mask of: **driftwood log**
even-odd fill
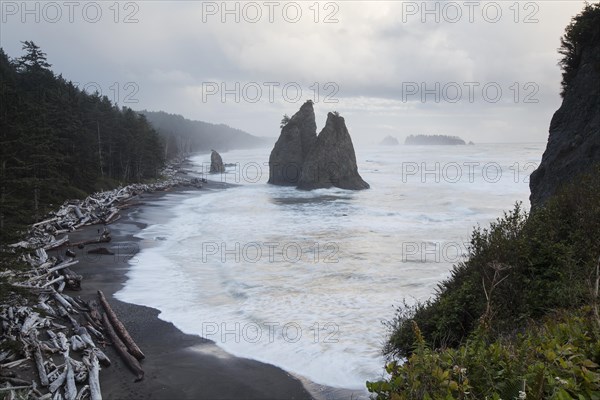
[[[144,377],[144,372],[138,360],[131,355],[124,344],[115,332],[108,318],[106,313],[103,313],[103,321],[106,332],[113,344],[116,350],[119,354],[125,363],[136,376],[135,382],[141,381]]]
[[[33,356],[38,372],[40,380],[41,385],[45,387],[49,385],[49,382],[46,370],[45,369],[43,356],[41,351],[39,342],[37,336],[37,330],[32,330],[29,335],[30,340],[33,347]]]
[[[120,321],[112,309],[110,305],[107,301],[102,291],[99,290],[98,293],[100,300],[100,302],[106,311],[106,313],[115,330],[126,346],[130,354],[134,356],[136,359],[140,360],[146,357],[136,344],[129,334],[125,327]]]
[[[100,369],[99,364],[99,360],[93,352],[90,354],[88,367],[89,369],[88,378],[89,382],[90,396],[91,400],[102,400],[99,378],[99,373]]]
[[[109,232],[105,231],[98,239],[87,240],[85,241],[74,243],[73,246],[77,246],[78,248],[82,248],[87,245],[91,244],[106,243],[110,242],[112,239]]]

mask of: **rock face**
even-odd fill
[[[343,189],[358,190],[369,188],[369,184],[364,181],[358,172],[354,148],[348,131],[346,127],[344,118],[333,113],[328,113],[327,123],[318,136],[315,145],[306,158],[298,185],[298,189],[310,190],[320,188],[338,187]]]
[[[551,196],[564,185],[571,182],[578,176],[592,171],[592,167],[600,162],[600,43],[582,50],[581,61],[574,77],[570,84],[570,89],[566,92],[561,106],[556,112],[551,120],[548,143],[539,166],[532,174],[530,180],[531,193],[530,198],[532,208],[540,206]]]
[[[289,121],[282,129],[280,136],[275,145],[270,155],[269,162],[269,168],[270,174],[268,183],[277,185],[296,186],[300,178],[304,162],[310,150],[313,146],[316,140],[316,124],[313,103],[309,101],[302,105],[299,111],[291,117]]]
[[[269,160],[270,172],[269,183],[279,185],[291,185],[296,186],[300,189],[309,190],[320,188],[328,188],[333,186],[345,189],[356,190],[366,189],[370,186],[362,179],[358,173],[354,148],[343,118],[336,114],[330,112],[325,126],[317,138],[315,116],[312,101],[307,101],[282,129],[281,134],[272,151]]]
[[[223,163],[222,159],[220,155],[217,151],[213,150],[212,149],[211,156],[211,160],[210,173],[221,173],[225,172],[225,167]]]

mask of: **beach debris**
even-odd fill
[[[144,377],[144,372],[138,360],[129,353],[126,347],[114,330],[106,314],[107,313],[102,313],[103,321],[106,332],[112,342],[115,349],[119,354],[125,363],[136,376],[135,382],[141,381]]]
[[[99,224],[108,225],[120,219],[119,211],[140,203],[139,198],[140,194],[172,190],[176,187],[185,186],[201,188],[206,179],[176,177],[177,171],[173,166],[164,169],[162,173],[167,179],[155,183],[147,184],[137,183],[107,191],[95,193],[82,200],[68,200],[56,211],[51,213],[43,220],[32,225],[25,240],[9,245],[10,248],[35,249],[42,248],[47,251],[69,245],[68,235],[58,239],[59,236],[86,226]],[[105,243],[110,241],[110,235],[100,235],[98,240],[72,244],[72,246],[78,246],[96,243]]]
[[[141,360],[146,357],[133,340],[125,327],[118,318],[107,301],[102,291],[98,290],[100,302],[105,310],[109,320],[120,339],[122,340],[126,347],[129,353],[135,357],[136,359]]]
[[[164,172],[167,180],[151,184],[135,184],[91,195],[83,200],[68,200],[57,210],[31,226],[24,239],[5,248],[5,252],[12,252],[17,260],[26,264],[27,268],[2,271],[0,275],[14,290],[0,306],[0,397],[38,399],[102,399],[99,375],[101,367],[109,367],[111,362],[99,345],[109,345],[105,340],[110,340],[126,365],[134,372],[137,381],[143,379],[144,373],[140,361],[144,356],[110,306],[103,293],[99,292],[100,302],[107,313],[101,313],[97,300],[85,301],[64,292],[81,290],[82,276],[71,269],[79,262],[73,249],[91,244],[107,243],[111,241],[111,233],[105,226],[118,220],[120,210],[141,204],[139,194],[166,190],[183,185],[199,188],[201,184],[197,178],[189,179],[176,176],[176,168],[168,167]],[[102,223],[96,239],[71,244],[68,234],[82,227]],[[18,376],[27,369],[39,378],[33,381]],[[88,253],[113,254],[106,248],[100,247]],[[29,295],[19,294],[25,289]],[[65,251],[58,251],[65,246]]]

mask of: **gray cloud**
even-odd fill
[[[293,113],[309,97],[317,101],[318,122],[323,123],[327,111],[338,110],[346,117],[350,131],[357,142],[377,142],[385,135],[392,134],[401,138],[411,133],[448,133],[476,141],[545,141],[551,115],[560,103],[559,93],[560,71],[557,66],[559,39],[570,20],[583,6],[583,1],[519,3],[518,23],[512,2],[481,2],[475,11],[473,22],[469,22],[464,1],[450,2],[463,12],[463,18],[454,24],[443,19],[437,24],[429,14],[424,24],[420,14],[406,15],[407,8],[423,6],[424,2],[319,2],[318,24],[313,2],[279,3],[269,23],[265,2],[227,2],[231,10],[238,3],[240,22],[236,23],[231,13],[223,24],[220,13],[208,15],[204,11],[222,7],[220,2],[190,2],[143,1],[118,3],[118,16],[113,3],[96,3],[103,12],[95,24],[80,12],[91,3],[78,3],[71,22],[61,1],[63,17],[56,23],[48,22],[41,2],[28,2],[29,10],[39,9],[40,23],[34,21],[34,14],[23,15],[20,8],[14,16],[11,4],[21,8],[22,2],[3,2],[3,19],[0,31],[0,44],[11,57],[20,56],[20,40],[33,40],[46,51],[55,71],[82,84],[92,82],[120,105],[179,113],[189,118],[225,123],[259,135],[277,136],[280,115]],[[464,91],[456,104],[443,99],[437,104],[434,93],[421,98],[422,91],[410,96],[405,91],[412,81],[432,90],[437,82],[453,96],[452,89],[459,85]],[[219,93],[206,97],[207,81],[232,90],[239,84],[239,103],[231,93],[222,101]],[[502,88],[502,96],[497,103],[487,102],[481,88],[487,84]],[[495,4],[503,11],[497,23],[486,22],[481,10]],[[287,101],[282,88],[289,83],[288,99],[295,97],[295,83],[302,88],[302,95],[294,102]],[[474,101],[468,101],[468,82],[477,82]],[[243,20],[254,18],[256,8],[263,12],[260,21],[253,23]],[[303,16],[295,23],[288,22],[298,7]],[[537,23],[522,23],[528,15],[537,19]],[[254,102],[256,85],[262,89],[261,96]],[[524,103],[527,94],[538,103]],[[339,22],[323,23],[327,15]],[[427,2],[428,10],[437,6],[435,2]],[[269,99],[269,81],[273,90],[273,98]],[[436,2],[442,10],[449,3]],[[124,23],[127,16],[134,23]],[[285,6],[289,14],[281,14]]]

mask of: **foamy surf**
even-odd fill
[[[365,381],[382,377],[384,361],[381,352],[387,331],[382,321],[393,319],[395,306],[405,298],[423,299],[430,296],[435,286],[464,255],[472,227],[478,223],[485,224],[511,207],[516,200],[527,202],[529,164],[538,160],[542,144],[523,149],[521,145],[442,147],[374,147],[358,152],[359,170],[372,189],[358,193],[336,189],[305,192],[266,184],[268,151],[235,151],[222,154],[225,162],[240,164],[212,178],[242,185],[228,190],[193,194],[169,203],[171,218],[149,226],[138,234],[147,244],[131,264],[126,285],[115,296],[120,300],[152,307],[161,311],[160,318],[173,323],[185,333],[200,335],[215,342],[228,353],[269,363],[322,385],[363,390]],[[208,159],[206,155],[194,158],[198,171]]]

